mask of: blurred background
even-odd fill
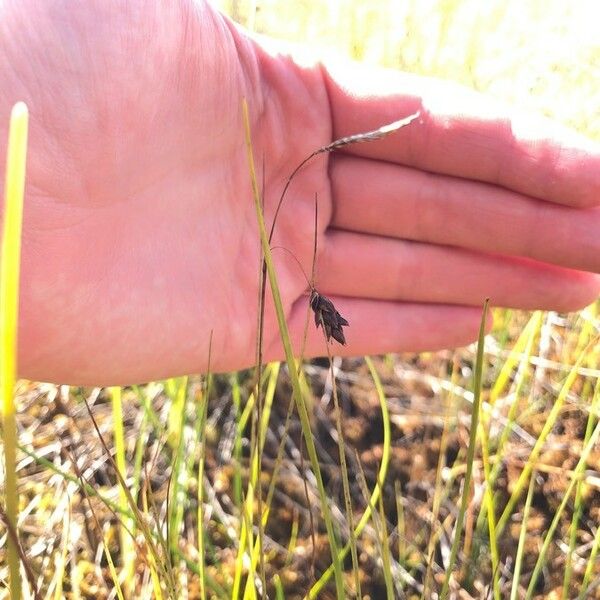
[[[600,139],[600,5],[594,0],[485,0],[374,0],[367,2],[348,0],[269,0],[250,2],[239,0],[218,0],[216,5],[238,22],[252,30],[285,40],[306,43],[321,50],[324,55],[333,53],[360,61],[452,80],[553,117],[595,138]]]

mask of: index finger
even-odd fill
[[[491,98],[453,83],[390,70],[354,65],[351,71],[347,68],[324,68],[324,75],[332,112],[333,139],[376,128],[417,111],[421,113],[419,118],[408,126],[376,143],[346,146],[343,151],[357,155],[416,167],[427,171],[487,182],[531,196],[575,207],[590,207],[600,204],[600,144],[549,119],[536,115],[520,113]]]

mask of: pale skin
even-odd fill
[[[241,118],[242,97],[248,98],[258,174],[264,181],[266,219],[269,224],[286,177],[307,154],[338,137],[369,130],[421,110],[420,119],[382,141],[354,146],[314,161],[292,182],[278,221],[273,245],[284,245],[311,274],[314,195],[319,197],[318,253],[315,284],[348,320],[346,347],[331,342],[334,354],[348,355],[446,348],[464,345],[475,339],[485,296],[496,306],[572,311],[594,301],[600,290],[600,147],[585,138],[538,117],[523,117],[485,97],[443,82],[349,65],[327,65],[289,53],[264,40],[252,39],[209,6],[185,1],[17,1],[2,3],[0,22],[0,139],[6,139],[9,110],[18,99],[27,102],[31,117],[23,240],[19,358],[19,374],[28,378],[78,384],[123,384],[206,370],[212,330],[212,370],[225,371],[251,366],[255,361],[259,246]],[[288,252],[274,250],[281,289],[295,348],[300,351],[308,304],[307,281]],[[266,361],[283,357],[268,289],[264,345]],[[324,335],[310,323],[305,356],[326,355]]]

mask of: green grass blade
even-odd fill
[[[332,357],[327,344],[327,350],[329,362],[331,381],[335,412],[335,417],[340,465],[342,480],[343,494],[346,513],[346,518],[349,528],[349,538],[350,550],[352,561],[352,568],[354,576],[354,592],[357,598],[361,598],[360,572],[356,542],[356,537],[353,529],[354,523],[352,503],[346,457],[346,452],[344,440],[344,428],[342,423],[343,417],[339,402]],[[321,317],[322,330],[325,332],[325,325]]]
[[[241,467],[242,447],[243,429],[239,426],[242,408],[241,407],[241,391],[237,374],[233,374],[230,378],[230,382],[232,399],[235,411],[236,430],[234,436],[232,459],[233,459],[233,467],[234,471],[232,484],[234,505],[241,511],[242,497],[242,482]]]
[[[481,392],[483,372],[485,330],[487,319],[489,299],[485,299],[478,339],[477,355],[474,375],[473,404],[471,418],[470,436],[466,462],[466,470],[460,509],[457,518],[452,546],[444,583],[440,595],[441,600],[443,600],[448,596],[450,580],[458,554],[463,527],[469,499],[473,466],[477,441],[477,437],[481,404]]]
[[[81,488],[84,492],[85,498],[89,507],[89,511],[95,524],[101,538],[101,543],[108,565],[111,578],[113,582],[114,590],[119,600],[124,600],[123,592],[121,588],[119,577],[111,554],[106,532],[99,520],[89,496],[85,491],[84,480],[82,475],[80,473]],[[113,463],[114,467],[116,471],[116,464]],[[120,475],[117,471],[118,478]]]
[[[243,110],[246,144],[254,199],[262,248],[279,327],[281,339],[284,349],[294,396],[307,449],[316,480],[333,562],[336,585],[336,592],[338,600],[344,600],[344,587],[342,566],[338,556],[338,546],[327,498],[319,465],[319,461],[310,427],[310,421],[301,390],[285,315],[265,227],[253,156],[247,103],[243,101]]]
[[[399,563],[403,564],[405,561],[407,556],[405,540],[406,540],[406,521],[404,513],[404,509],[402,499],[402,491],[400,482],[397,478],[394,483],[395,498],[396,504],[397,519],[398,545],[397,550]],[[428,560],[428,566],[431,561],[432,560]],[[426,592],[426,588],[424,587],[424,592]],[[432,556],[429,552],[428,556]]]
[[[597,527],[594,539],[588,560],[586,566],[578,600],[583,600],[586,596],[590,581],[596,567],[596,558],[600,549],[600,527]],[[592,407],[593,413],[596,419],[600,416],[599,412],[600,404],[600,379],[598,379],[595,386],[594,395],[592,402]]]
[[[185,455],[185,438],[184,434],[185,418],[185,410],[188,386],[188,377],[177,378],[175,393],[175,399],[169,419],[170,433],[175,444],[175,459],[172,472],[171,498],[169,504],[170,511],[169,526],[169,538],[168,543],[171,554],[175,556],[175,551],[179,546],[180,533],[185,506],[187,502],[186,493],[187,481],[188,483]]]
[[[489,402],[492,406],[496,401],[507,385],[514,370],[517,366],[521,358],[522,353],[526,350],[531,340],[539,329],[541,325],[543,313],[537,310],[531,317],[516,341],[509,355],[501,369],[491,390],[490,389]]]
[[[490,393],[490,404],[494,404],[504,389],[514,369],[519,364],[514,382],[514,400],[510,406],[505,425],[495,443],[495,454],[500,458],[519,415],[518,411],[521,406],[520,398],[529,374],[531,358],[534,350],[534,345],[542,325],[543,315],[542,311],[536,311],[529,320],[506,360]],[[471,564],[477,564],[481,544],[479,540],[484,539],[484,530],[487,524],[489,535],[489,522],[486,502],[482,506],[477,519],[475,540],[470,555]],[[490,473],[486,475],[486,485],[493,489],[504,464],[503,460],[497,460]]]
[[[268,365],[269,378],[266,392],[264,396],[264,404],[261,416],[261,422],[259,428],[259,446],[257,450],[257,455],[253,456],[250,481],[253,490],[257,490],[260,483],[260,466],[258,457],[263,451],[275,393],[276,386],[280,368],[280,363],[275,362]],[[260,560],[260,554],[263,547],[258,538],[254,545],[251,558],[252,564],[252,570],[256,570],[256,567]],[[250,577],[248,577],[246,583],[244,598],[248,600],[256,597],[254,583]],[[268,502],[262,505],[263,514],[258,516],[261,522],[261,527],[265,527],[270,507]],[[252,511],[252,505],[249,505],[248,509],[251,514]]]
[[[584,598],[588,597],[588,588],[597,566],[597,557],[600,550],[600,527],[597,527],[589,557],[586,566],[579,596],[578,595],[578,600],[584,600]],[[595,393],[595,399],[594,403],[596,407],[600,401],[600,379],[599,379],[596,386]],[[597,412],[595,416],[599,416]]]
[[[284,590],[282,585],[281,580],[278,574],[275,574],[273,581],[275,589],[275,596],[276,600],[285,600]]]
[[[385,395],[381,381],[372,361],[369,357],[364,357],[374,383],[380,404],[384,434],[383,443],[382,458],[380,467],[377,478],[377,482],[373,490],[366,509],[354,530],[354,536],[356,540],[359,537],[366,525],[372,517],[378,502],[383,484],[386,478],[391,452],[391,430],[389,412]],[[334,567],[332,564],[314,585],[309,592],[307,598],[311,599],[316,599],[334,573]],[[350,545],[348,542],[340,552],[339,561],[344,559],[350,550]]]
[[[206,428],[208,409],[212,380],[210,369],[212,354],[212,331],[209,340],[208,363],[207,373],[203,383],[201,400],[202,404],[198,411],[198,415],[196,425],[196,438],[200,446],[199,450],[197,484],[197,528],[198,550],[198,562],[200,593],[200,599],[205,600],[206,596],[206,547],[204,531],[204,479],[206,452]]]
[[[454,409],[455,389],[458,377],[459,361],[455,352],[451,376],[451,387],[448,394],[444,396],[444,409],[443,430],[440,439],[440,443],[432,507],[431,524],[438,523],[440,510],[443,499],[447,496],[443,480],[443,471],[446,466],[446,458],[452,413]],[[439,535],[432,531],[427,548],[427,566],[423,586],[423,597],[427,597],[432,582],[435,549],[439,540]],[[399,522],[399,553],[400,561],[407,551],[400,547],[404,545],[400,533],[400,519]],[[402,504],[397,499],[398,514],[403,515]],[[395,482],[399,488],[399,481]]]
[[[393,600],[395,588],[393,578],[391,558],[387,525],[383,504],[382,496],[380,494],[377,504],[372,513],[372,525],[375,533],[374,538],[376,549],[381,561],[382,571],[386,592],[386,600]],[[358,466],[358,471],[356,474],[356,478],[365,498],[369,498],[369,493],[365,475],[357,452],[356,455],[356,462]],[[356,595],[357,598],[363,597]]]
[[[588,458],[595,445],[600,437],[600,421],[596,426],[586,445],[574,470],[572,479],[557,510],[550,526],[547,532],[535,566],[532,575],[527,591],[526,600],[533,598],[537,581],[542,570],[545,565],[546,554],[553,538],[554,533],[559,524],[560,519],[574,489],[578,482],[581,475],[585,469]]]
[[[163,600],[163,595],[162,588],[158,571],[157,559],[154,554],[150,553],[147,557],[153,589],[157,600]],[[142,508],[145,515],[149,515],[148,496],[145,492],[142,495]],[[164,549],[164,541],[161,535],[159,542]]]
[[[480,423],[481,444],[485,483],[484,502],[487,515],[491,558],[492,562],[493,590],[495,600],[500,600],[500,583],[499,579],[500,571],[499,569],[500,561],[498,548],[495,531],[496,527],[495,520],[495,509],[493,493],[493,483],[491,478],[491,474],[489,454],[489,443],[486,430],[482,423]]]
[[[391,565],[391,555],[389,545],[389,539],[382,497],[380,495],[378,503],[379,511],[379,517],[381,541],[380,542],[381,550],[382,570],[385,584],[387,600],[394,600],[395,595],[394,590],[393,577]]]
[[[113,583],[115,592],[119,600],[126,600],[122,590],[117,572],[111,553],[109,549],[109,545],[106,540],[106,536],[103,531],[102,544],[109,568],[109,572],[111,576]]]
[[[158,438],[162,438],[166,433],[166,428],[157,414],[152,405],[151,399],[159,384],[154,383],[150,383],[142,390],[135,386],[133,388],[141,404],[145,414],[156,434]]]
[[[142,524],[140,528],[146,536],[150,531],[147,527],[147,515],[149,514],[146,495],[142,494],[141,498],[144,514],[139,513],[139,509],[136,508],[136,516],[131,509],[125,509],[105,496],[94,487],[80,479],[76,476],[59,468],[51,461],[42,456],[40,456],[23,445],[19,445],[19,450],[28,456],[38,464],[68,482],[77,484],[84,495],[96,498],[113,512],[121,515],[127,519],[135,519],[135,523]],[[161,580],[157,571],[162,565],[157,566],[155,548],[151,547],[151,552],[147,554],[147,561],[151,568],[152,580],[156,582],[155,589],[155,597],[159,600],[162,596],[162,591],[159,595]],[[206,573],[206,580],[207,586],[216,593],[218,598],[227,598],[230,593]],[[177,547],[176,556],[183,561],[192,572],[199,576],[199,570],[197,564],[183,554],[181,550]],[[158,537],[156,530],[153,538]]]
[[[148,431],[149,431],[147,414],[143,411],[141,418],[139,429],[134,452],[132,481],[131,492],[133,498],[137,501],[141,483],[142,469],[143,460],[148,438]]]
[[[585,507],[585,502],[583,498],[583,485],[582,481],[578,481],[576,491],[573,516],[570,528],[569,551],[567,555],[566,560],[563,582],[563,589],[562,596],[563,600],[568,600],[570,592],[570,584],[573,568],[573,556],[575,552],[575,548],[579,523]],[[594,429],[598,416],[600,400],[600,379],[598,379],[595,388],[590,408],[584,436],[584,446],[587,444]]]
[[[121,474],[123,480],[127,480],[127,466],[125,452],[125,440],[123,422],[122,397],[122,387],[111,387],[109,391],[112,405],[115,454],[115,463]],[[133,590],[136,555],[132,538],[134,522],[130,519],[120,521],[119,534],[121,549],[121,564],[123,568],[123,579],[126,595],[130,596]],[[123,490],[119,486],[119,504],[123,509],[127,509],[127,499]]]
[[[235,564],[234,580],[232,588],[232,598],[239,598],[242,578],[244,571],[244,556],[251,556],[251,570],[253,574],[255,570],[260,544],[258,539],[255,547],[252,538],[252,528],[255,493],[259,475],[258,473],[259,467],[258,455],[262,450],[266,433],[266,425],[270,417],[270,409],[275,390],[275,386],[279,370],[279,363],[268,364],[262,371],[260,386],[268,380],[268,387],[265,397],[265,410],[261,411],[261,419],[266,421],[264,428],[260,426],[261,438],[259,449],[255,443],[251,443],[250,474],[246,495],[241,508],[242,519],[238,543],[238,553]],[[243,430],[252,413],[252,409],[255,405],[255,400],[259,393],[258,387],[255,393],[251,394],[244,411],[238,424],[238,434],[241,438]],[[253,576],[248,576],[243,597],[255,593]],[[253,435],[257,435],[256,428],[253,428]]]
[[[513,491],[501,516],[498,522],[496,532],[498,537],[501,535],[528,481],[529,476],[546,440],[556,423],[568,394],[578,375],[578,371],[586,357],[587,350],[595,344],[596,340],[593,340],[581,354],[569,372],[556,400],[546,419],[544,426],[530,453],[527,461],[513,489]]]
[[[507,362],[512,361],[511,356],[515,359],[522,353],[521,360],[521,365],[518,371],[515,383],[514,400],[510,407],[507,417],[507,421],[501,433],[496,448],[496,453],[500,455],[509,437],[516,419],[519,407],[519,400],[527,378],[528,366],[533,353],[535,341],[539,333],[543,320],[543,312],[537,311],[531,318],[519,340],[523,339],[525,343],[523,351],[516,347],[511,352]],[[499,461],[492,471],[491,481],[494,485],[502,466],[501,461]]]
[[[536,472],[533,471],[530,481],[525,503],[516,557],[512,583],[510,600],[517,600],[519,585],[520,574],[523,563],[525,544],[527,533],[529,514],[532,503]]]
[[[16,466],[17,432],[15,413],[14,388],[17,371],[17,330],[18,324],[21,236],[27,148],[28,126],[28,108],[23,102],[17,102],[11,112],[7,153],[2,251],[0,267],[0,333],[1,337],[0,380],[2,399],[2,425],[5,460],[5,482],[6,516],[13,531],[18,536],[18,515],[19,505]],[[18,549],[12,537],[8,535],[7,544],[7,559],[9,571],[9,587],[11,598],[17,600],[21,597],[21,581]]]
[[[83,398],[86,409],[104,452],[119,481],[119,485],[125,494],[129,508],[132,512],[137,526],[142,533],[146,542],[148,550],[151,555],[147,560],[153,560],[165,584],[174,595],[176,586],[174,573],[161,562],[158,550],[151,530],[144,517],[141,513],[118,469],[110,451],[103,437],[89,405],[84,396]]]

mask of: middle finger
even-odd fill
[[[333,198],[332,226],[340,229],[465,248],[491,253],[526,257],[575,269],[600,272],[600,208],[572,208],[529,197],[489,184],[421,171],[374,160],[337,155],[332,157],[330,168]]]
[[[400,240],[373,235],[352,233],[333,229],[327,232],[318,258],[316,285],[320,292],[329,295],[388,300],[480,306],[488,296],[493,305],[523,309],[542,309],[564,311],[576,310],[592,302],[598,294],[600,279],[595,275],[530,260],[488,254],[452,247]]]

